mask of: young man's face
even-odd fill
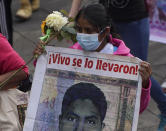
[[[79,100],[74,101],[62,116],[60,116],[59,125],[59,131],[102,131],[103,125],[101,121],[101,120],[99,112],[95,106],[92,102],[92,101],[88,99],[83,100],[77,99]]]

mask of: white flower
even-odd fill
[[[54,28],[55,32],[56,31],[62,30],[61,29],[64,25],[68,23],[68,18],[63,16],[62,13],[61,13],[57,11],[53,11],[53,13],[47,16],[46,21],[46,25],[50,28]]]

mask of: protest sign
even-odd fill
[[[153,8],[152,14],[150,16],[150,40],[163,43],[166,43],[166,36],[165,38],[166,34],[166,0],[151,0],[155,6]]]
[[[132,57],[118,56],[92,52],[88,52],[77,50],[48,46],[46,49],[47,53],[38,59],[33,81],[29,104],[28,107],[27,114],[24,126],[24,131],[74,131],[79,128],[88,131],[136,131],[137,127],[140,105],[141,83],[141,79],[138,71],[139,67],[139,59]]]

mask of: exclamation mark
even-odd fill
[[[138,69],[138,65],[136,65],[136,71],[135,75],[137,75]]]
[[[51,64],[51,53],[49,59],[49,64]]]

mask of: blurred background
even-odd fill
[[[31,57],[33,55],[33,51],[36,46],[36,45],[39,40],[40,35],[41,37],[41,31],[40,27],[41,21],[45,19],[48,14],[55,10],[65,9],[67,12],[70,9],[72,0],[40,0],[40,7],[37,11],[33,12],[31,18],[25,21],[23,21],[15,17],[15,15],[20,5],[19,0],[14,0],[12,1],[12,5],[13,29],[13,48],[23,57],[25,61],[28,61]],[[150,41],[149,48],[148,60],[151,64],[152,65],[153,73],[152,75],[162,84],[166,79],[166,44],[155,42]],[[158,116],[159,112],[153,100],[151,100],[149,105],[145,112],[141,115],[139,120],[138,131],[156,131],[159,121]],[[64,42],[66,41],[60,42],[56,42],[58,41],[54,40],[49,44],[52,45],[63,47],[69,47],[71,44]],[[32,61],[32,63],[29,64],[30,72],[33,75],[35,69]],[[85,1],[84,4],[86,4],[90,1]],[[97,0],[92,0],[95,1]]]

